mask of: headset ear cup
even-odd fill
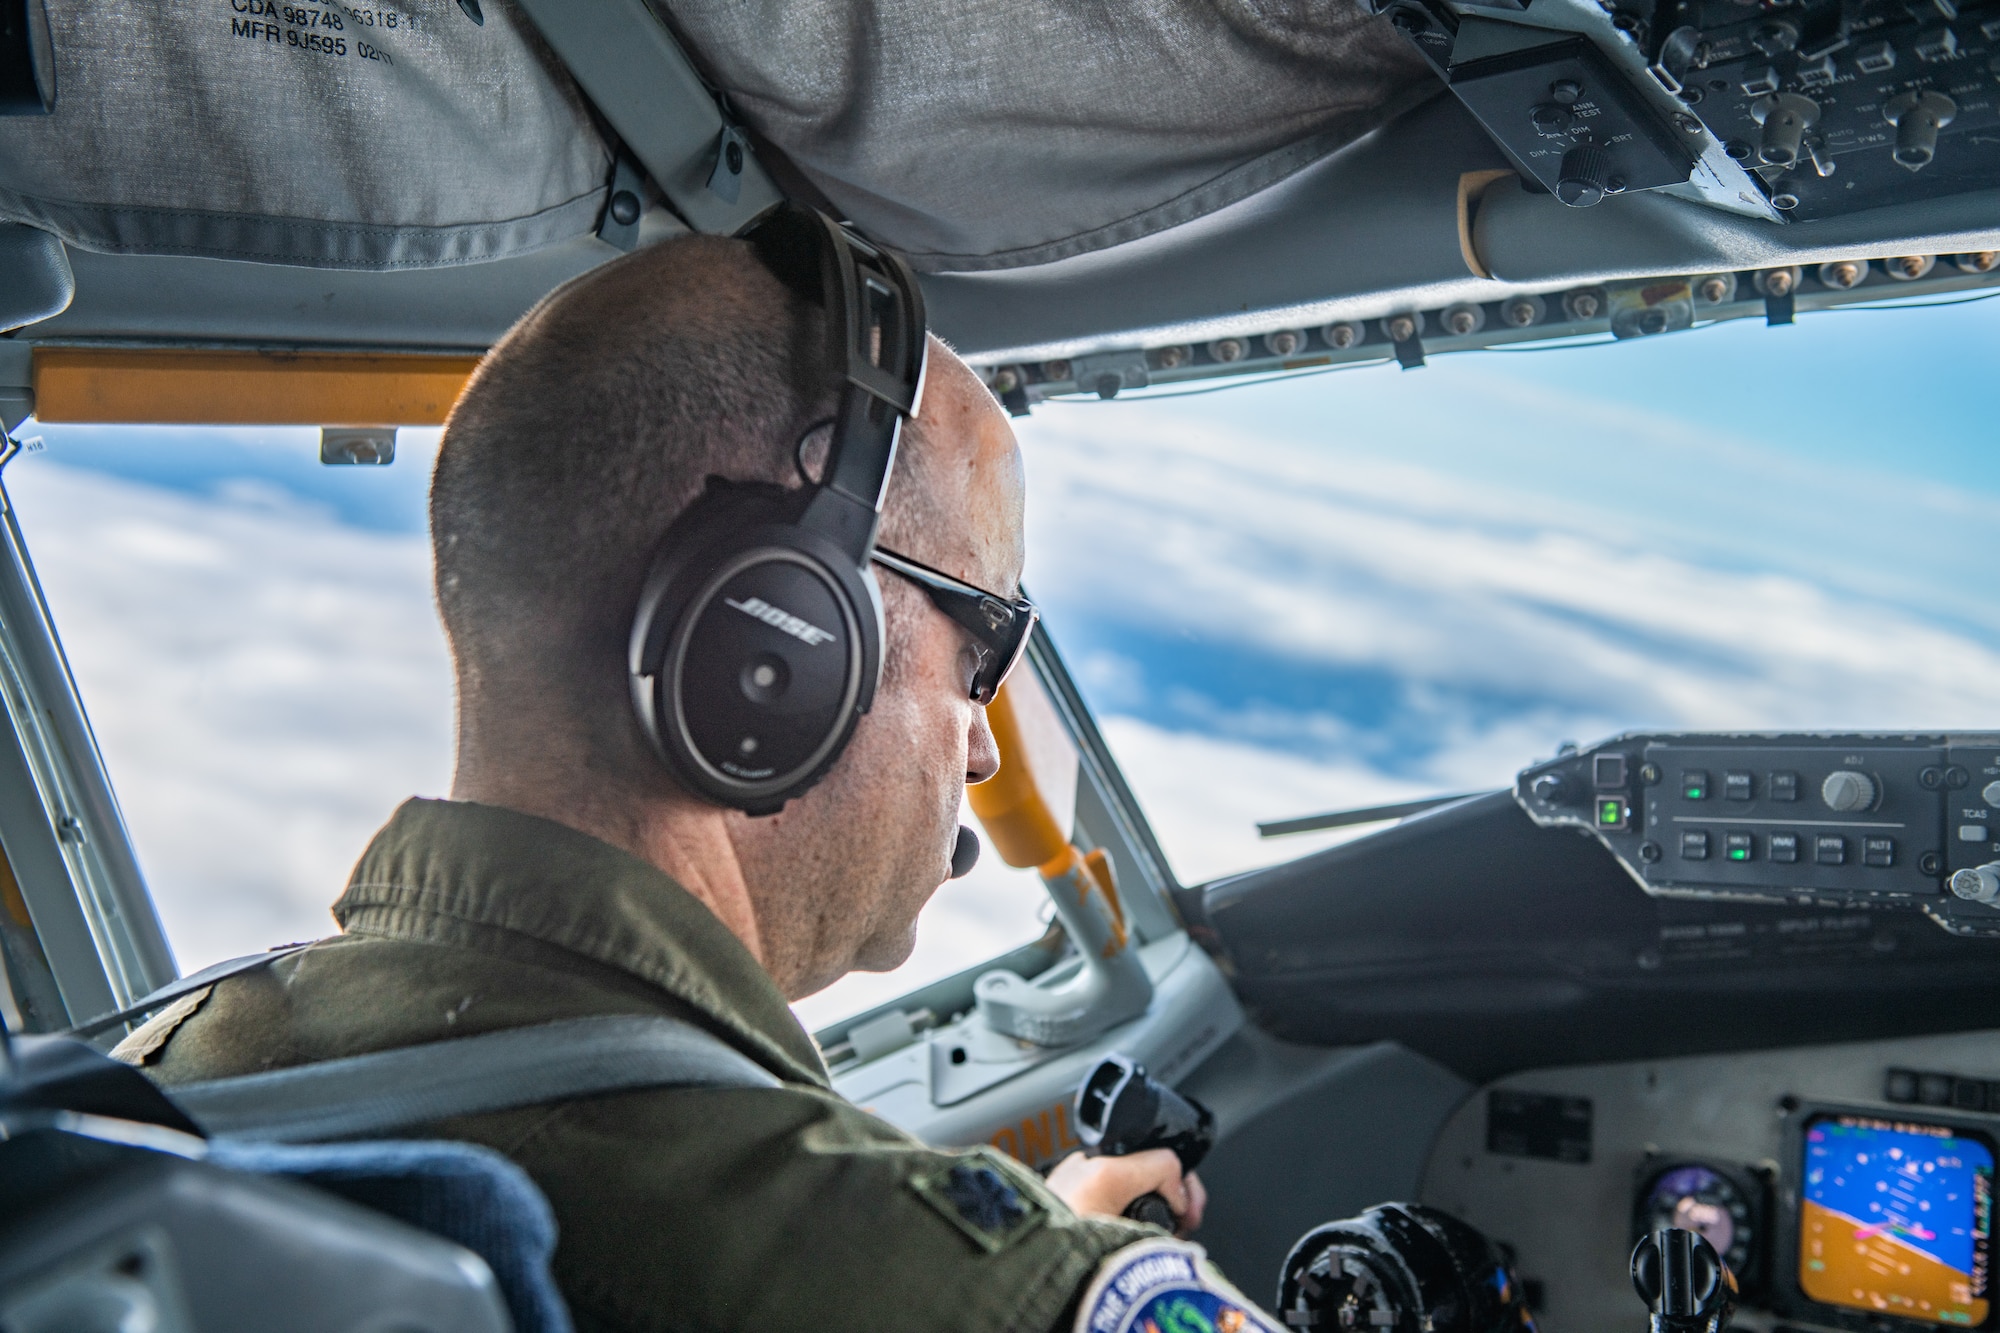
[[[875,582],[829,541],[788,521],[796,492],[746,497],[712,488],[669,534],[642,593],[633,625],[629,667],[636,721],[656,752],[685,786],[717,802],[755,814],[773,813],[817,782],[840,756],[861,714],[871,707],[881,667],[882,616]]]

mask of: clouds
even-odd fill
[[[277,943],[333,933],[327,910],[370,834],[406,795],[442,793],[448,779],[450,676],[430,599],[427,544],[419,536],[357,529],[273,486],[240,480],[207,495],[176,492],[36,460],[11,467],[6,479],[154,896],[184,970]]]
[[[2000,605],[1982,581],[2000,562],[2000,499],[1843,449],[1844,462],[1731,434],[1689,393],[1671,410],[1627,398],[1599,400],[1497,357],[1406,376],[1373,370],[1171,403],[1044,407],[1022,427],[1030,478],[1030,585],[1182,880],[1194,882],[1309,851],[1353,833],[1259,841],[1255,821],[1502,784],[1565,737],[1586,741],[1624,729],[1970,727],[2000,718]],[[7,477],[145,866],[184,967],[332,929],[325,910],[370,834],[405,795],[441,793],[448,781],[450,674],[430,598],[421,500],[431,441],[407,433],[392,469],[321,469],[302,434],[49,431],[50,451],[12,464]],[[920,923],[916,956],[901,973],[851,978],[799,1007],[815,1026],[898,995],[1034,937],[1044,900],[1032,873],[1007,871],[990,855],[970,879],[945,888]],[[1823,434],[1838,427],[1837,404],[1808,423]]]
[[[1411,792],[1500,785],[1563,738],[1590,739],[1619,730],[1989,726],[2000,710],[2000,626],[1991,597],[1938,595],[1939,533],[1969,532],[1974,558],[2000,526],[1996,500],[1882,472],[1814,466],[1654,413],[1500,381],[1481,371],[1424,380],[1363,372],[1319,392],[1340,420],[1276,430],[1169,403],[1047,409],[1024,430],[1031,480],[1029,581],[1100,709],[1125,718],[1106,727],[1185,880],[1304,850],[1298,843],[1251,845],[1244,821],[1396,799]],[[1551,439],[1545,424],[1558,402],[1585,440],[1617,439],[1621,454],[1602,474],[1574,475],[1600,451]],[[1460,439],[1469,420],[1483,432],[1476,450]],[[1414,443],[1383,447],[1392,424]]]
[[[403,513],[336,487],[381,489],[386,482],[359,469],[303,469],[225,437],[226,471],[200,466],[144,484],[63,464],[64,455],[115,466],[146,446],[204,448],[197,432],[128,433],[124,441],[93,440],[73,453],[56,432],[50,452],[11,466],[6,478],[141,861],[182,970],[336,929],[327,911],[368,839],[406,796],[443,794],[449,784],[451,670],[431,600],[428,544]],[[1045,897],[1033,872],[1012,871],[989,852],[971,875],[944,888],[922,918],[914,958],[896,974],[856,974],[798,1007],[814,1026],[878,1003],[1040,935]],[[421,477],[429,464],[421,436],[397,464]]]

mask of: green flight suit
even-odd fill
[[[469,803],[415,800],[404,804],[363,855],[334,913],[346,933],[175,1005],[120,1046],[168,1086],[589,1014],[670,1014],[701,1023],[784,1080],[780,1089],[666,1089],[614,1094],[441,1122],[421,1134],[484,1143],[519,1163],[550,1198],[561,1230],[554,1271],[582,1330],[1047,1330],[1067,1326],[1082,1289],[1106,1255],[1157,1231],[1073,1214],[1033,1172],[989,1149],[940,1153],[838,1096],[815,1046],[754,957],[702,904],[656,868],[573,829],[513,812]],[[993,1166],[1019,1199],[1003,1210],[964,1208],[940,1184],[956,1165]]]

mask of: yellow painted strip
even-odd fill
[[[44,423],[374,426],[429,426],[442,424],[480,359],[476,356],[96,349],[67,347],[35,348],[33,362],[35,416]]]
[[[1478,205],[1486,190],[1497,181],[1516,174],[1509,169],[1490,169],[1461,174],[1457,191],[1457,224],[1462,257],[1468,269],[1477,277],[1488,279],[1494,277],[1478,253],[1474,238],[1473,225]]]

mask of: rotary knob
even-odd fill
[[[1600,147],[1580,145],[1567,150],[1561,161],[1555,195],[1565,205],[1581,208],[1595,205],[1611,190],[1610,181],[1612,164],[1610,154]]]
[[[1948,882],[1951,893],[1966,901],[1991,904],[2000,898],[2000,863],[1990,863],[1976,868],[1961,869],[1953,874]]]
[[[1536,776],[1530,784],[1531,794],[1538,800],[1549,805],[1564,805],[1572,803],[1574,799],[1573,784],[1558,772],[1546,772]]]
[[[1829,775],[1822,784],[1821,794],[1826,805],[1832,810],[1845,813],[1867,810],[1873,806],[1877,798],[1877,788],[1874,780],[1865,774],[1850,770],[1838,770]]]

